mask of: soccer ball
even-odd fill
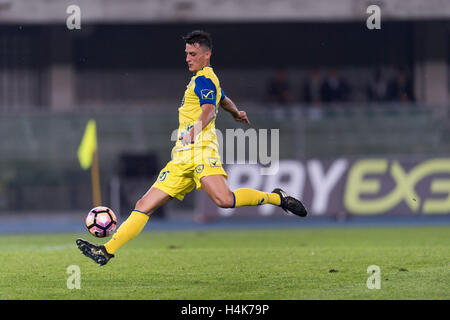
[[[116,217],[114,213],[111,209],[107,207],[100,206],[92,209],[87,216],[85,222],[88,230],[93,236],[101,238],[110,236],[116,229],[117,225],[117,221]]]

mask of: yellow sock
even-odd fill
[[[251,206],[256,206],[265,204],[280,205],[281,201],[280,196],[275,193],[268,193],[252,189],[246,188],[236,189],[233,193],[235,198],[235,203],[234,207]]]
[[[109,254],[113,254],[116,250],[129,241],[138,235],[142,230],[150,217],[139,211],[133,210],[127,220],[122,223],[117,231],[113,235],[111,240],[110,240],[104,245]]]

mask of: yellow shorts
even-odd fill
[[[198,163],[185,163],[174,160],[169,161],[165,167],[161,171],[156,181],[152,186],[180,200],[184,199],[185,195],[193,190],[196,185],[197,190],[203,189],[200,180],[202,177],[214,175],[223,175],[227,180],[228,177],[220,161],[219,157],[211,157],[213,158],[208,158],[200,164]]]

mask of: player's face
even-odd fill
[[[200,70],[205,66],[209,65],[210,55],[211,57],[211,51],[205,47],[199,46],[198,42],[193,44],[186,44],[186,50],[185,48],[186,57],[186,61],[188,65],[189,71],[195,73]]]

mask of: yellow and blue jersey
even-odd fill
[[[190,131],[193,126],[198,120],[202,112],[202,104],[210,104],[214,106],[217,114],[220,101],[226,96],[220,86],[220,82],[213,70],[212,66],[207,66],[196,73],[191,79],[186,88],[181,105],[179,109],[179,119],[178,138]],[[193,154],[194,150],[201,148],[205,151],[205,148],[213,149],[217,154],[219,148],[215,129],[215,117],[202,131],[196,138],[194,144],[184,147],[179,139],[171,152],[174,160],[192,161]]]
[[[222,167],[215,128],[215,117],[196,137],[195,142],[187,146],[183,146],[180,140],[178,140],[172,151],[172,158],[162,170],[152,187],[156,188],[163,191],[169,195],[180,200],[195,187],[202,189],[201,178],[213,175],[223,175],[227,180],[228,176]],[[210,65],[197,72],[191,79],[185,91],[182,103],[179,109],[179,119],[178,138],[190,131],[190,130],[199,119],[202,112],[201,105],[208,104],[214,105],[217,113],[220,101],[226,96],[220,86],[220,82]]]

